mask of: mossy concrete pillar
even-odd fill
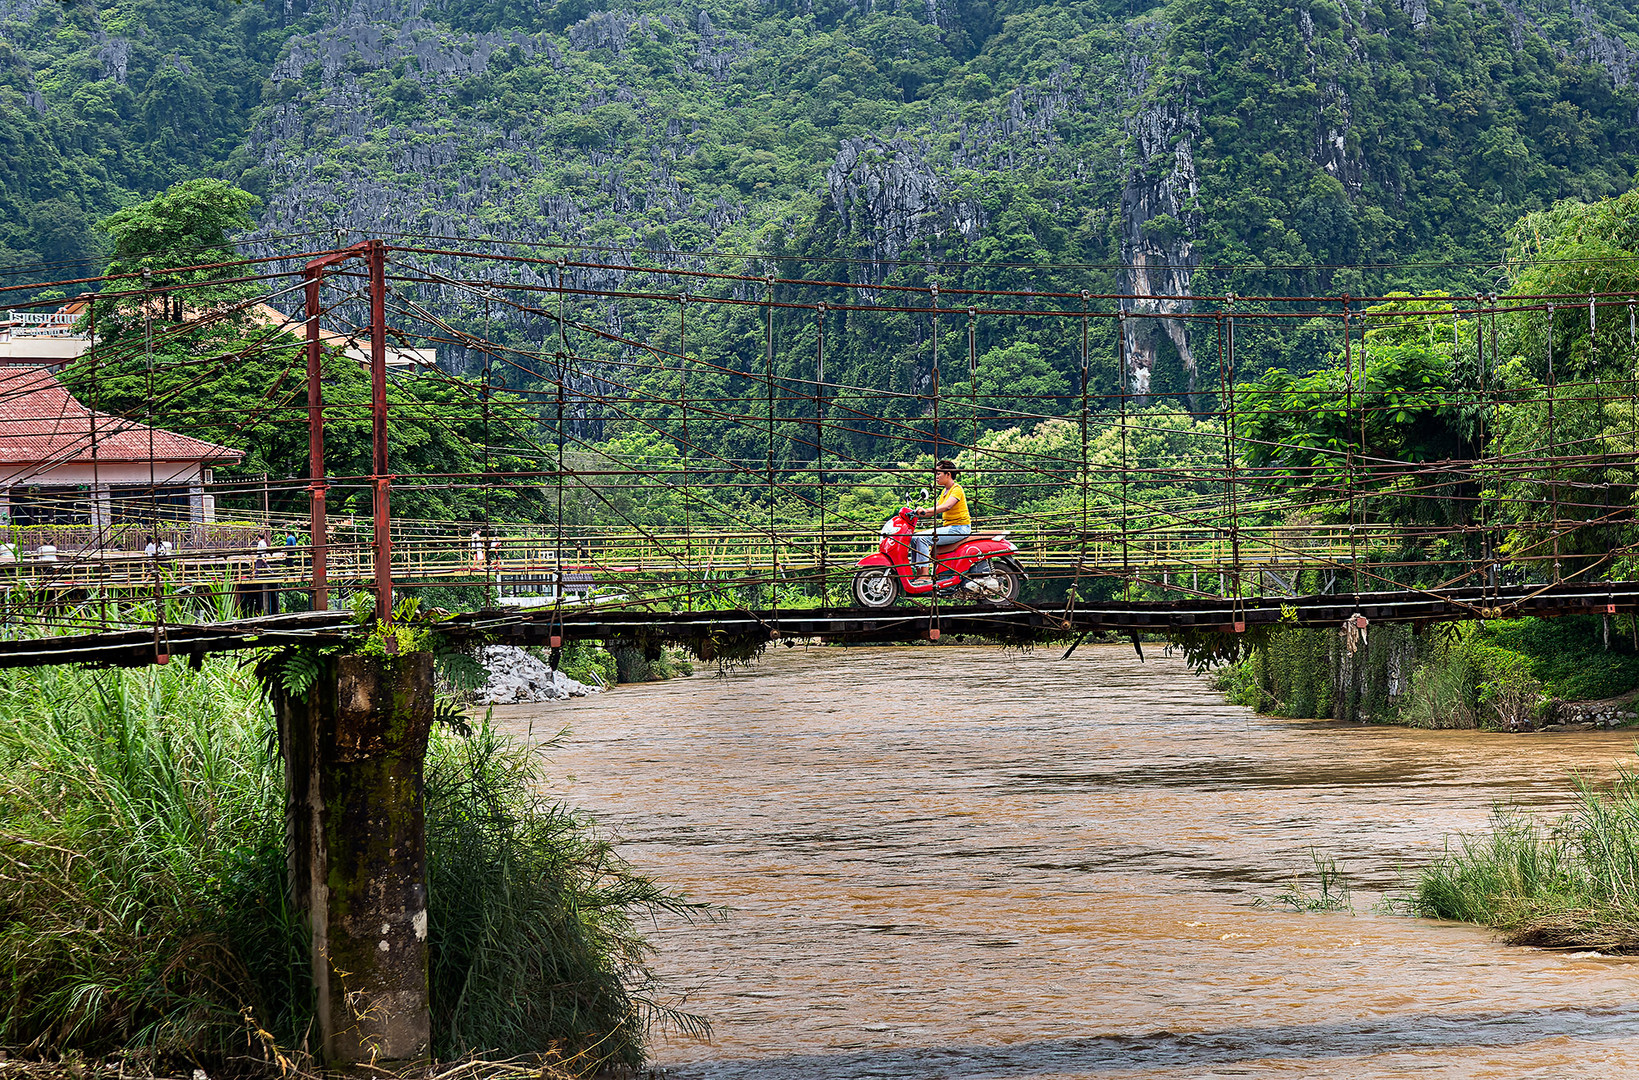
[[[387,659],[356,656],[325,659],[312,686],[300,697],[278,692],[275,699],[287,777],[287,835],[292,901],[306,915],[310,929],[318,1027],[324,1060],[330,1065],[423,1058],[430,1050],[423,759],[433,715],[433,660],[425,651]]]

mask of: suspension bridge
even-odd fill
[[[546,642],[637,637],[710,649],[708,628],[775,639],[905,640],[950,634],[1241,633],[1267,625],[1339,626],[1346,617],[1415,622],[1577,612],[1634,613],[1632,501],[1639,457],[1631,348],[1623,380],[1554,362],[1555,339],[1585,321],[1589,345],[1634,337],[1634,296],[1153,297],[1025,290],[875,284],[503,251],[370,240],[347,248],[10,288],[13,332],[54,338],[41,360],[0,369],[0,578],[10,597],[0,665],[78,662],[137,664],[344,631],[361,603],[391,619],[396,595],[444,612],[447,634]],[[1007,536],[1027,585],[1014,596],[988,596],[957,573],[924,600],[863,611],[851,586],[859,559],[878,551],[884,517],[926,501],[932,462],[955,458],[981,526]],[[1243,372],[1301,328],[1331,382],[1309,397],[1247,394]],[[1444,381],[1407,385],[1370,366],[1379,339],[1439,360]],[[1503,379],[1501,373],[1533,320],[1541,321],[1539,377]],[[1156,340],[1186,340],[1166,387]],[[28,300],[46,288],[86,290],[73,302]],[[1430,426],[1449,429],[1418,441],[1381,436]]]

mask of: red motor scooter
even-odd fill
[[[937,594],[940,598],[969,599],[1002,604],[1017,599],[1026,575],[1014,555],[1019,549],[1007,539],[1008,532],[974,533],[937,546],[933,551],[934,575],[926,578],[913,577],[911,538],[916,529],[917,515],[913,508],[903,507],[882,526],[879,551],[860,560],[851,586],[855,603],[866,608],[878,609],[892,607],[902,595],[919,597]]]

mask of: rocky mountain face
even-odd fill
[[[1481,0],[1462,6],[1408,0],[1184,0],[1113,14],[1088,3],[991,4],[977,0],[886,0],[838,5],[621,4],[601,10],[564,0],[523,11],[495,0],[140,0],[130,13],[74,13],[33,0],[0,0],[0,128],[21,167],[0,176],[6,245],[16,252],[85,248],[89,220],[190,169],[222,172],[266,199],[253,251],[274,251],[290,236],[416,238],[539,255],[505,270],[516,283],[613,288],[630,280],[619,264],[682,265],[899,284],[1028,288],[1121,295],[1120,385],[1137,399],[1196,390],[1200,293],[1381,290],[1395,286],[1469,286],[1412,269],[1357,270],[1358,263],[1486,265],[1517,214],[1561,196],[1591,198],[1626,189],[1639,169],[1639,20],[1613,0]],[[457,320],[487,312],[482,290],[447,282],[422,285],[415,296]],[[502,333],[538,342],[556,325],[536,312],[487,311]],[[626,304],[600,304],[578,312],[603,327],[641,329],[647,316]],[[164,27],[180,17],[210,29],[167,49]],[[1075,349],[1043,339],[1053,364],[1072,377]],[[472,269],[425,255],[421,268],[457,279]],[[82,214],[81,232],[60,240],[62,214]],[[604,266],[558,269],[557,256]]]
[[[1174,317],[1191,311],[1192,274],[1198,258],[1194,241],[1200,230],[1199,181],[1193,154],[1200,132],[1198,110],[1187,100],[1163,100],[1156,94],[1152,78],[1164,52],[1162,28],[1151,22],[1134,27],[1126,81],[1135,105],[1124,123],[1130,140],[1123,156],[1128,164],[1121,193],[1118,223],[1120,262],[1119,291],[1129,296],[1121,301],[1122,390],[1144,402],[1150,394],[1160,336],[1164,334],[1179,354],[1191,396],[1197,388],[1198,371],[1190,345],[1187,321]]]

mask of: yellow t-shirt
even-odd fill
[[[942,503],[953,497],[957,500],[955,505],[950,509],[941,512],[941,525],[972,525],[965,497],[963,490],[959,484],[953,483],[936,502]]]

